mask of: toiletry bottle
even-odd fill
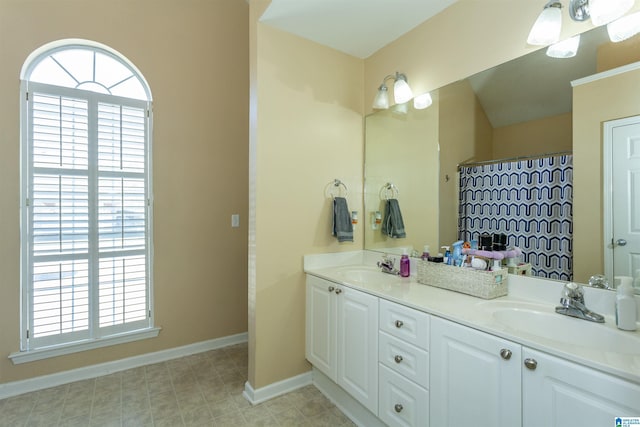
[[[636,306],[632,284],[632,277],[620,276],[615,279],[620,279],[620,283],[617,288],[616,305],[616,325],[620,330],[635,331],[637,326],[636,323],[637,319]]]
[[[464,242],[462,241],[457,241],[452,244],[453,249],[452,252],[452,259],[453,257],[451,264],[456,266],[460,266],[460,262],[462,259],[462,246]]]
[[[429,245],[424,245],[423,252],[421,258],[423,260],[428,260],[429,256],[430,258],[429,249]]]
[[[403,277],[409,277],[410,275],[410,260],[406,249],[404,249],[400,261],[400,276]]]
[[[448,246],[442,246],[441,249],[444,249],[444,253],[443,262],[445,264],[450,265],[450,257],[451,259],[450,252],[450,247]]]

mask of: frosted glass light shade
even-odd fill
[[[621,17],[630,10],[634,3],[634,0],[589,0],[589,9],[593,25],[598,26],[606,24],[615,20]]]
[[[547,5],[540,14],[536,20],[531,30],[527,39],[527,43],[531,45],[547,45],[555,43],[559,40],[561,29],[562,19],[562,15],[560,7],[551,6]]]
[[[373,106],[374,109],[389,109],[389,100],[388,91],[387,87],[383,84],[379,88],[377,93],[374,99]]]
[[[640,31],[640,12],[637,12],[623,17],[607,24],[607,29],[609,37],[612,42],[619,42],[627,39],[639,33]]]
[[[429,92],[415,97],[413,103],[414,101],[414,108],[417,109],[425,109],[432,105],[432,98]]]
[[[408,84],[404,76],[397,74],[396,79],[394,85],[394,99],[396,104],[403,104],[407,102],[413,98],[413,94],[411,89]]]
[[[580,34],[554,44],[548,47],[546,54],[547,56],[555,58],[567,58],[574,57],[577,53],[580,41]]]

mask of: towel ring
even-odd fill
[[[347,197],[348,191],[347,187],[342,181],[338,179],[334,179],[333,184],[333,186],[331,187],[329,192],[332,198],[339,197],[340,197],[341,193],[341,188],[344,188],[344,193],[343,197]]]
[[[381,200],[388,200],[391,198],[396,198],[399,196],[399,192],[398,188],[392,183],[390,182],[383,185],[383,186],[380,190],[379,195]]]

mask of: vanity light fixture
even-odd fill
[[[607,30],[609,37],[612,42],[620,42],[640,33],[640,12],[637,12],[623,17],[607,24]]]
[[[531,45],[547,45],[555,43],[559,40],[562,22],[562,14],[561,10],[562,6],[560,2],[556,0],[550,0],[544,7],[532,27],[527,39],[527,43]]]
[[[396,104],[404,104],[413,98],[413,94],[407,82],[406,75],[396,72],[395,75],[389,75],[384,78],[382,83],[379,87],[373,105],[374,109],[389,109],[389,102],[388,89],[385,82],[390,79],[394,79],[394,100]]]
[[[623,16],[627,12],[629,11],[634,4],[634,0],[589,0],[589,10],[592,23],[596,26],[607,24]]]
[[[429,92],[422,94],[415,97],[413,101],[414,108],[419,110],[428,108],[432,103],[432,98]]]
[[[577,53],[580,41],[580,34],[565,40],[559,42],[552,45],[547,48],[546,55],[553,58],[569,58],[574,57]]]

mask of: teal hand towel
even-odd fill
[[[333,204],[333,224],[332,235],[336,237],[340,243],[348,241],[353,242],[353,228],[349,211],[346,199],[343,197],[334,197]]]
[[[405,238],[406,236],[403,220],[399,204],[397,199],[388,199],[385,206],[385,212],[382,225],[382,233],[393,238]]]

